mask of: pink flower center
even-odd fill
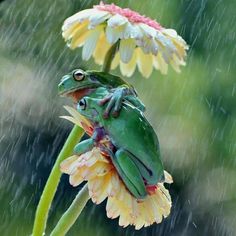
[[[136,12],[131,10],[128,8],[123,9],[119,7],[114,4],[105,4],[102,2],[101,1],[99,5],[96,5],[93,7],[99,10],[106,11],[112,14],[113,15],[118,14],[123,16],[127,18],[130,22],[135,23],[143,23],[147,25],[156,29],[157,30],[161,30],[162,28],[162,26],[157,22],[145,16],[143,16]]]

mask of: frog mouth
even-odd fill
[[[84,87],[80,86],[82,87],[75,88],[68,91],[60,91],[57,93],[61,96],[66,96],[70,95],[75,92],[78,91],[80,91],[86,88],[88,88],[88,86],[82,86]]]

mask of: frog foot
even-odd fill
[[[118,117],[122,106],[122,102],[124,97],[124,89],[122,88],[118,89],[117,89],[113,92],[109,94],[99,101],[99,105],[103,105],[102,106],[107,103],[108,103],[106,108],[103,114],[103,116],[106,120],[107,119],[112,111],[112,117]]]

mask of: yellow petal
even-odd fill
[[[67,42],[67,40],[72,38],[76,33],[77,32],[84,28],[85,26],[86,28],[88,24],[89,23],[85,21],[85,22],[80,23],[76,23],[70,27],[66,30],[62,32],[63,39],[64,38]]]
[[[72,175],[70,175],[69,181],[71,185],[75,187],[76,186],[77,186],[85,180],[83,179],[80,172],[77,172]]]
[[[107,217],[112,219],[117,218],[120,214],[120,209],[116,206],[118,205],[114,202],[114,198],[113,197],[109,197],[107,201],[106,207]]]
[[[61,161],[60,168],[61,172],[68,174],[72,174],[74,171],[75,170],[77,169],[77,161],[79,157],[76,155],[74,155],[66,159],[62,162]]]
[[[94,9],[87,9],[83,10],[73,15],[65,20],[62,27],[62,31],[65,31],[69,29],[73,24],[77,24],[81,23],[87,19],[88,19],[89,16],[94,13]]]
[[[77,123],[81,123],[82,122],[88,126],[90,126],[90,122],[75,109],[69,106],[64,106],[64,107],[67,111],[77,122]]]
[[[111,65],[111,69],[113,70],[114,69],[119,65],[120,61],[120,56],[118,51],[117,53],[116,53]]]
[[[158,53],[156,57],[157,62],[159,67],[159,71],[160,70],[162,74],[167,74],[168,70],[168,65],[167,64],[162,57],[160,53]]]
[[[73,123],[74,124],[75,124],[81,127],[82,129],[82,125],[80,121],[75,119],[76,118],[74,118],[70,116],[60,116],[60,118],[65,119]]]
[[[101,188],[98,188],[100,189],[96,192],[93,192],[93,194],[92,199],[94,203],[99,204],[106,199],[108,195],[107,192],[108,185],[110,184],[110,176],[108,175],[106,175],[101,178],[100,176],[101,181],[102,180],[101,184]]]
[[[89,32],[88,31],[88,21],[86,21],[82,23],[80,27],[73,32],[73,35],[69,36],[72,38],[70,43],[67,45],[72,49],[73,49],[77,47],[79,47],[83,45],[86,38]]]
[[[136,66],[136,62],[137,58],[136,54],[136,50],[135,48],[133,55],[131,59],[127,64],[122,62],[122,60],[120,63],[120,67],[121,73],[125,76],[129,77],[132,76],[133,72],[134,73]]]
[[[104,64],[103,63],[107,52],[111,46],[111,44],[107,42],[106,36],[104,32],[101,32],[101,34],[95,49],[93,55],[95,62],[96,63],[100,65]],[[114,62],[114,59],[113,60]]]
[[[142,50],[139,48],[136,49],[137,55],[137,62],[139,70],[145,78],[148,78],[151,74],[153,69],[152,56],[151,54],[144,54]]]

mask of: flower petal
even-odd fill
[[[107,52],[111,46],[111,45],[107,40],[104,32],[101,32],[100,36],[99,41],[97,44],[95,49],[93,55],[95,62],[96,63],[100,65],[104,64],[103,63]],[[113,60],[114,62],[114,59]]]
[[[73,15],[65,20],[62,27],[62,31],[65,31],[69,29],[72,25],[76,23],[80,23],[87,19],[88,19],[91,14],[94,14],[94,9],[87,9],[83,10]]]
[[[127,18],[123,16],[119,15],[121,14],[115,14],[117,15],[113,15],[107,22],[107,25],[110,27],[114,28],[122,25],[126,23],[127,22],[128,22]]]
[[[139,26],[147,37],[150,38],[154,38],[157,34],[157,30],[152,27],[148,26],[147,24],[141,23],[140,22]]]
[[[130,61],[126,64],[121,61],[120,63],[120,67],[121,73],[125,76],[129,77],[134,73],[136,66],[136,62],[137,58],[136,53],[136,49],[135,49],[132,57]]]
[[[150,54],[144,54],[140,48],[135,49],[137,50],[137,62],[139,71],[140,71],[145,78],[148,78],[152,72],[153,67],[151,66],[153,65],[152,62],[152,55]]]
[[[87,28],[88,26],[88,21],[86,21],[82,23],[75,31],[71,32],[71,34],[70,36],[68,31],[68,39],[72,38],[71,39],[71,43],[70,41],[67,45],[72,49],[77,48],[75,47],[79,47],[83,45],[86,37],[88,34]]]
[[[62,162],[61,161],[60,168],[61,172],[68,174],[72,174],[74,171],[75,170],[77,169],[77,164],[78,156],[76,155],[74,155],[66,159]]]
[[[97,13],[93,14],[92,13],[89,17],[90,24],[89,25],[89,29],[91,29],[98,25],[102,23],[108,19],[110,15],[108,12],[104,11],[97,11]]]
[[[71,185],[75,187],[81,184],[84,180],[82,177],[80,172],[77,172],[71,175],[70,176],[69,181]]]
[[[95,49],[97,42],[99,38],[100,34],[104,28],[102,25],[98,26],[93,30],[92,29],[86,39],[83,49],[82,54],[82,59],[85,60],[89,60],[93,53]]]
[[[106,29],[106,35],[107,39],[110,44],[113,44],[117,42],[120,36],[120,30],[116,28],[114,28],[107,26]]]
[[[122,39],[120,42],[119,53],[120,51],[120,56],[121,60],[125,63],[128,63],[132,57],[134,50],[136,45],[134,40],[132,39]]]
[[[168,172],[164,170],[165,182],[166,183],[170,184],[173,183],[173,178],[172,177]]]
[[[120,61],[120,55],[118,51],[115,55],[115,57],[114,57],[111,65],[111,69],[114,69],[119,65]]]

